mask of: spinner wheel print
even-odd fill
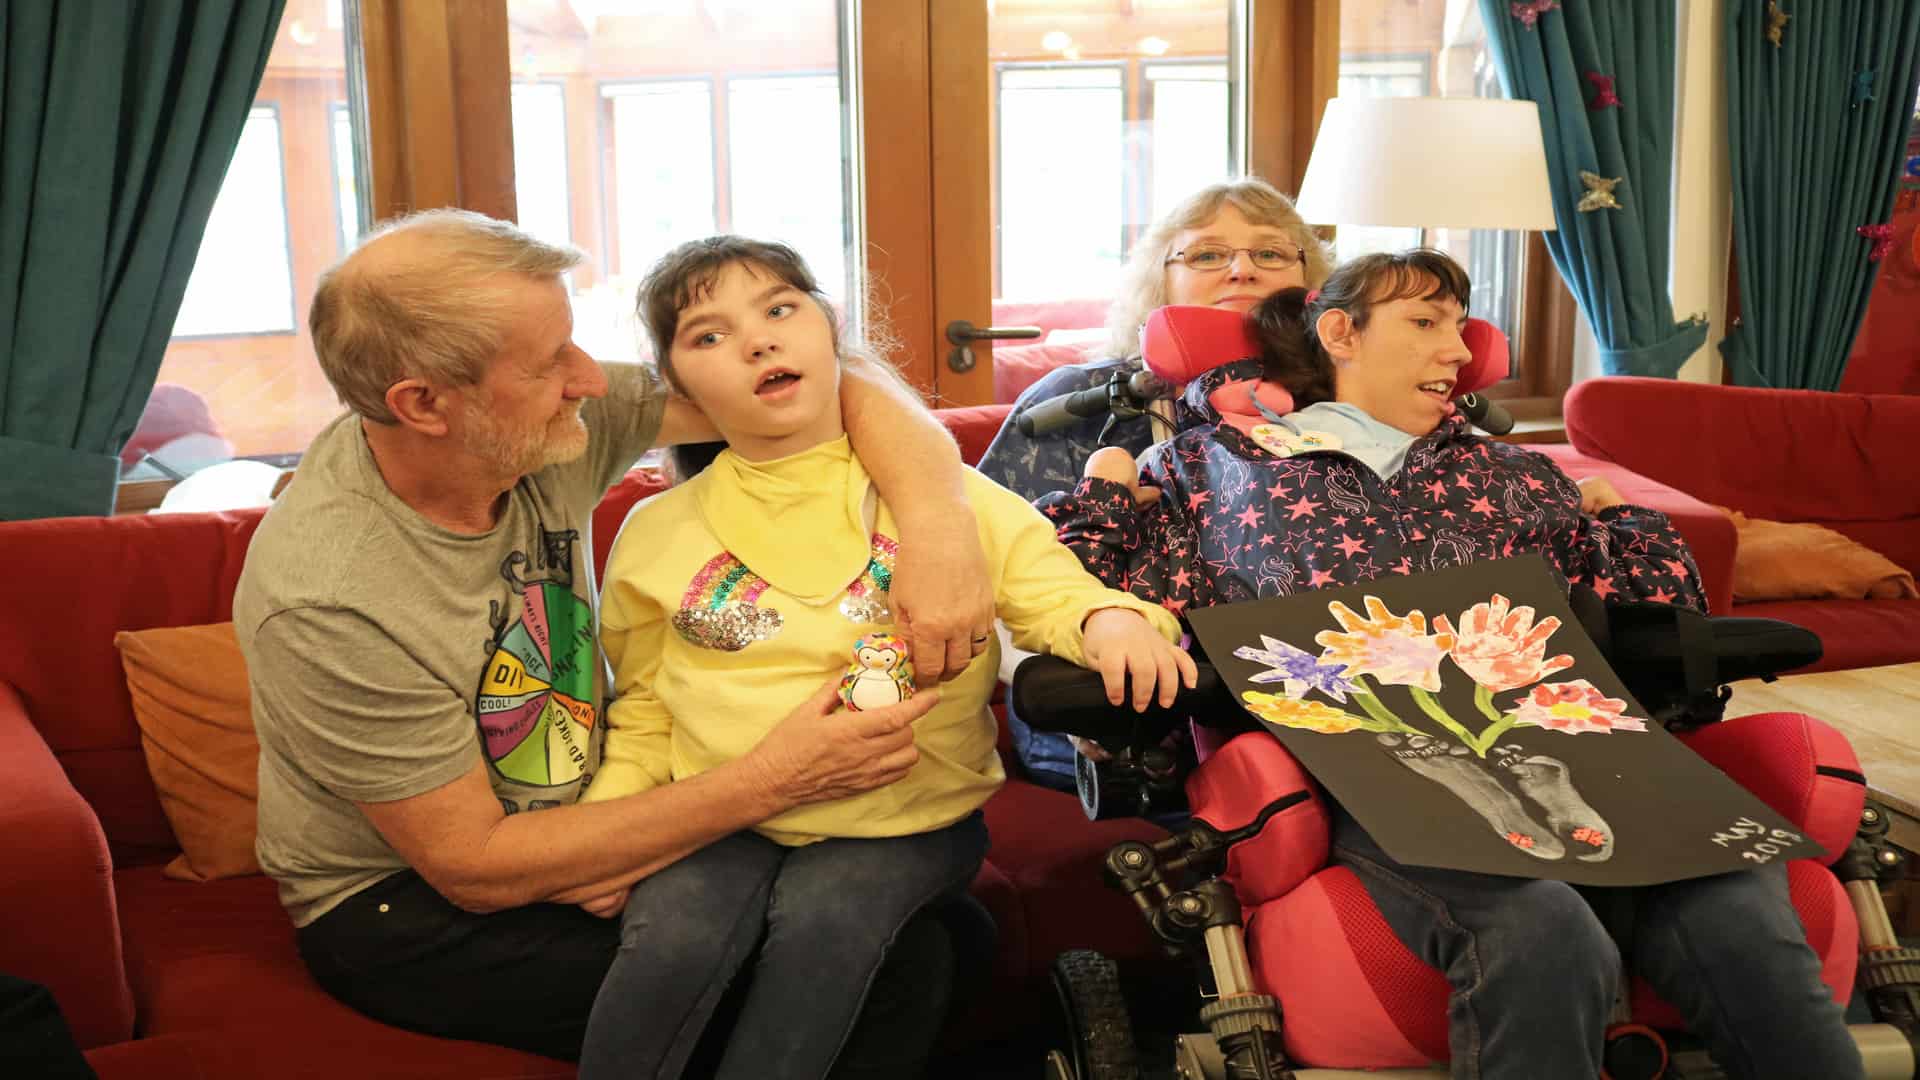
[[[528,585],[520,618],[500,637],[482,680],[477,709],[487,756],[496,770],[508,780],[535,786],[561,785],[579,779],[588,759],[588,747],[597,712],[593,704],[593,643],[591,610],[566,587],[555,584]]]

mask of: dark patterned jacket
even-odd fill
[[[1663,513],[1629,504],[1582,515],[1579,488],[1546,456],[1472,434],[1458,414],[1412,444],[1402,471],[1384,482],[1368,466],[1335,449],[1280,457],[1268,452],[1222,415],[1213,402],[1235,398],[1214,391],[1258,376],[1258,363],[1240,360],[1194,379],[1179,405],[1181,434],[1149,451],[1144,480],[1163,489],[1158,502],[1137,509],[1126,487],[1111,481],[1085,478],[1072,493],[1056,492],[1035,503],[1056,522],[1060,538],[1104,581],[1173,610],[1279,595],[1527,553],[1539,553],[1564,581],[1589,587],[1606,597],[1674,603],[1705,610],[1704,589],[1691,555]]]
[[[1137,456],[1155,441],[1146,415],[1115,422],[1103,443],[1100,438],[1108,416],[1086,418],[1050,436],[1028,437],[1020,432],[1015,420],[1029,408],[1056,396],[1106,385],[1115,370],[1134,371],[1141,365],[1138,358],[1120,360],[1105,358],[1055,368],[1022,392],[977,467],[982,474],[1029,500],[1075,485],[1090,454],[1103,446],[1118,446]]]

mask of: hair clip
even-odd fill
[[[1308,291],[1304,302],[1309,305],[1313,304],[1321,296],[1321,290],[1317,288],[1313,288]]]

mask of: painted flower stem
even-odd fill
[[[1498,718],[1493,724],[1486,728],[1470,744],[1477,754],[1484,758],[1497,740],[1516,724],[1518,717],[1518,713],[1510,713]]]
[[[1352,697],[1376,724],[1380,725],[1378,730],[1411,734],[1419,734],[1417,730],[1408,726],[1387,708],[1372,691],[1370,686],[1363,677],[1355,677],[1352,681],[1355,687]]]
[[[1475,737],[1446,712],[1431,692],[1419,687],[1409,687],[1410,694],[1417,705],[1426,715],[1455,736],[1462,744],[1474,750],[1480,756],[1485,758],[1486,749],[1479,745]]]
[[[1476,706],[1490,723],[1497,724],[1502,721],[1502,715],[1493,701],[1493,691],[1483,684],[1476,684],[1476,688],[1474,698]]]

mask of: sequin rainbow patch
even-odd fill
[[[850,584],[840,606],[841,613],[855,623],[890,623],[892,619],[889,603],[893,572],[897,557],[897,541],[882,534],[874,533],[871,541],[869,561],[862,574]]]
[[[729,552],[724,552],[707,562],[690,582],[672,622],[677,632],[694,645],[726,651],[738,651],[755,641],[768,640],[778,633],[784,622],[777,609],[756,606],[769,584]]]

